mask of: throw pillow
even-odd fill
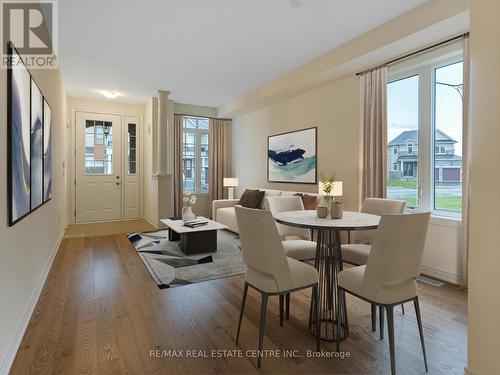
[[[302,199],[305,211],[306,210],[315,210],[317,206],[317,197],[315,196],[310,195],[301,193],[295,193],[294,196],[300,196]]]
[[[302,196],[303,203],[305,210],[315,210],[317,206],[317,197],[312,195],[304,194]]]
[[[259,208],[261,202],[264,196],[265,192],[263,191],[246,189],[240,198],[238,204],[244,207],[256,209],[257,208]]]

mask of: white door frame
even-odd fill
[[[125,118],[134,117],[139,119],[138,128],[138,133],[139,137],[138,142],[137,166],[139,171],[139,179],[140,191],[139,195],[140,213],[139,218],[143,218],[144,202],[143,193],[144,195],[144,177],[143,138],[144,127],[143,114],[135,112],[122,112],[94,109],[87,107],[82,107],[76,106],[71,108],[71,114],[70,121],[67,125],[70,130],[68,133],[68,143],[70,146],[68,149],[68,160],[69,171],[68,188],[70,200],[68,205],[69,211],[69,218],[68,223],[72,224],[76,224],[76,135],[76,112],[82,112],[106,115],[116,115],[121,117],[122,124],[125,124]],[[126,164],[122,162],[122,169],[124,172]],[[123,219],[117,220],[134,220],[138,218]],[[123,204],[122,211],[123,213]]]

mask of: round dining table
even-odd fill
[[[341,219],[323,218],[318,218],[315,210],[299,210],[279,213],[275,215],[275,221],[281,224],[296,227],[309,229],[313,232],[317,232],[316,241],[317,241],[315,263],[315,267],[318,271],[319,277],[320,339],[327,341],[335,341],[339,334],[339,340],[344,340],[348,334],[348,327],[345,294],[338,291],[338,275],[343,268],[341,253],[341,241],[340,232],[345,231],[372,230],[378,228],[380,216],[365,213],[344,211]],[[319,323],[315,321],[313,310],[315,296],[312,294],[310,309],[309,328],[312,333],[316,332],[315,325]],[[336,323],[339,318],[341,322],[341,332],[337,332]],[[337,302],[339,306],[339,316],[336,316],[335,308]]]

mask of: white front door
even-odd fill
[[[82,112],[76,112],[76,222],[80,223],[85,222],[116,220],[122,219],[122,146],[123,146],[121,116]]]

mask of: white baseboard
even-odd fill
[[[159,229],[158,223],[155,224],[153,220],[145,216],[143,217],[145,221],[146,221],[150,224],[157,229]]]
[[[428,266],[422,265],[422,266],[421,270],[424,275],[431,277],[448,282],[454,284],[458,285],[462,285],[462,277],[459,275],[440,270]]]
[[[56,240],[56,243],[50,254],[49,258],[37,283],[30,299],[26,307],[15,336],[0,367],[0,375],[8,375],[27,328],[47,278],[54,260],[59,248],[65,232],[64,227]]]

